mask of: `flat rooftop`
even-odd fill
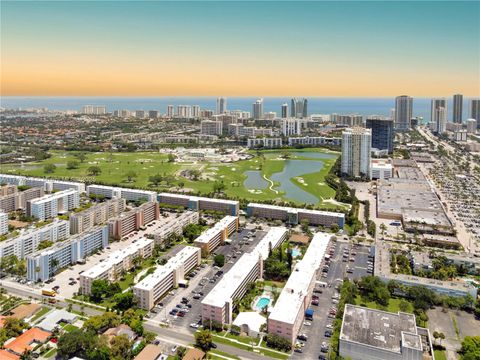
[[[260,254],[263,260],[268,258],[270,246],[273,249],[277,247],[280,241],[289,230],[285,227],[272,227],[251,252],[254,253]]]
[[[402,337],[405,341],[404,345],[417,350],[422,350],[421,338],[417,333],[417,329],[414,315],[405,313],[391,313],[347,304],[345,308],[340,336],[340,340],[358,343],[397,353],[401,353]]]
[[[304,213],[315,214],[329,216],[333,216],[337,217],[344,218],[345,214],[341,213],[325,211],[300,208],[284,207],[275,205],[255,203],[248,203],[247,207],[267,209],[277,210],[295,213],[301,212]]]
[[[169,259],[165,265],[157,267],[154,273],[149,275],[140,282],[133,287],[148,291],[153,289],[156,285],[173,271],[183,265],[186,260],[195,254],[201,252],[200,248],[192,246],[186,246],[173,257]]]
[[[311,282],[325,255],[325,253],[332,235],[328,233],[318,232],[314,236],[302,260],[296,263],[290,276],[277,301],[270,314],[269,319],[278,321],[290,324],[294,323],[308,293],[308,289]]]
[[[167,193],[163,192],[158,194],[161,198],[162,196],[167,197],[171,197],[184,199],[194,201],[205,201],[221,203],[235,205],[239,204],[239,202],[234,200],[223,199],[219,199],[203,197],[194,196],[181,194]]]
[[[220,232],[224,230],[227,226],[238,219],[236,216],[226,216],[216,223],[213,227],[206,230],[199,236],[195,239],[195,243],[207,243],[215,236]]]
[[[68,189],[60,191],[50,194],[44,195],[43,197],[37,198],[30,200],[31,205],[32,204],[38,204],[60,198],[64,196],[66,196],[77,193],[78,195],[78,191],[74,189]]]
[[[154,241],[146,238],[141,238],[136,242],[123,249],[118,250],[114,252],[103,262],[99,263],[83,273],[82,274],[83,276],[88,277],[94,279],[101,275],[108,269],[112,268],[117,264],[123,261],[125,258],[134,254],[139,250],[147,246]]]

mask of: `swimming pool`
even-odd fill
[[[294,258],[298,257],[301,254],[300,249],[296,248],[295,248],[291,250],[292,256]]]
[[[266,297],[261,297],[257,302],[255,306],[257,310],[261,311],[262,310],[266,307],[264,306],[268,306],[271,300],[270,298]]]

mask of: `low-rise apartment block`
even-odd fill
[[[1,208],[0,211],[0,235],[4,235],[4,234],[8,233],[8,214],[4,212],[3,213]],[[1,247],[1,242],[0,245]]]
[[[390,247],[388,244],[377,241],[375,248],[375,254],[374,275],[380,278],[382,281],[387,282],[394,280],[399,283],[408,286],[423,286],[441,295],[463,297],[469,294],[475,299],[477,295],[477,291],[476,287],[469,283],[460,281],[445,281],[410,275],[391,273],[390,260],[391,256],[390,251]]]
[[[283,143],[282,142],[282,138],[270,137],[265,137],[263,138],[248,138],[247,141],[247,147],[250,148],[278,148],[282,147]]]
[[[142,238],[138,242],[134,243],[123,249],[118,250],[113,253],[103,262],[96,265],[90,269],[80,274],[80,289],[82,294],[90,294],[93,281],[102,279],[111,282],[117,281],[123,272],[131,269],[134,265],[134,259],[138,257],[145,259],[152,256],[154,245],[153,240]]]
[[[186,211],[182,213],[172,217],[165,223],[154,233],[154,237],[155,245],[161,245],[164,241],[168,237],[173,234],[177,235],[181,235],[185,227],[190,224],[194,224],[198,223],[199,217],[198,212],[190,211]]]
[[[17,187],[16,185],[6,184],[4,185],[0,185],[0,197],[12,194],[17,192]]]
[[[186,285],[185,275],[201,263],[201,252],[199,248],[190,246],[186,246],[166,263],[165,265],[157,267],[155,271],[133,287],[134,295],[138,306],[143,309],[149,310],[154,307],[157,302],[171,289],[182,285]]]
[[[116,197],[125,199],[126,201],[130,201],[145,200],[149,202],[157,202],[157,193],[153,191],[149,191],[145,190],[129,188],[123,188],[110,186],[98,185],[89,185],[86,190],[88,195],[99,195],[103,196],[108,199]]]
[[[88,230],[92,228],[96,225],[100,225],[106,223],[111,218],[119,215],[125,210],[126,204],[125,199],[119,198],[115,198],[102,203],[97,204],[83,211],[76,213],[70,214],[70,230],[72,234],[80,233]]]
[[[239,210],[239,201],[236,201],[224,199],[217,199],[170,193],[159,193],[159,202],[162,204],[185,207],[191,210],[197,211],[201,210],[206,211],[215,211],[222,212],[234,216],[238,216]]]
[[[429,330],[416,325],[415,315],[401,312],[393,313],[347,304],[346,303],[339,340],[339,353],[342,358],[348,358],[354,360],[415,360],[434,359],[433,344]]]
[[[10,212],[18,210],[26,210],[27,202],[33,199],[39,198],[44,196],[44,189],[41,187],[34,187],[24,191],[11,193],[0,197],[0,209],[2,209],[6,212]]]
[[[15,255],[18,259],[23,259],[37,250],[39,244],[43,241],[50,241],[55,242],[66,239],[70,235],[69,226],[69,222],[64,220],[55,220],[55,221],[40,228],[25,231],[20,235],[6,241],[0,242],[0,258],[6,256]]]
[[[239,259],[217,284],[202,302],[202,321],[210,320],[225,324],[231,324],[233,321],[233,302],[238,299],[242,298],[248,290],[248,285],[263,277],[263,261],[267,259],[270,249],[275,249],[280,246],[286,239],[288,235],[288,230],[284,227],[272,227],[265,236],[251,252],[243,255]]]
[[[68,189],[44,196],[40,198],[34,199],[27,202],[27,215],[32,216],[42,221],[56,216],[57,214],[61,214],[74,209],[78,207],[80,202],[79,192],[73,189]]]
[[[317,137],[312,137],[306,136],[304,137],[289,137],[288,140],[288,145],[291,146],[299,145],[310,146],[328,145],[333,146],[340,146],[341,144],[341,138],[329,137],[325,137],[321,136]]]
[[[327,233],[316,233],[313,238],[302,260],[295,264],[291,274],[271,312],[267,321],[268,333],[272,333],[288,340],[293,344],[302,325],[304,320],[305,312],[308,308],[310,303],[313,290],[315,286],[317,272],[320,267],[323,260],[332,235]]]
[[[315,225],[330,226],[334,224],[338,225],[340,229],[343,228],[345,223],[345,214],[341,213],[315,210],[298,208],[284,207],[273,205],[254,203],[249,203],[247,207],[247,216],[252,217],[257,217],[271,219],[276,219],[284,221],[289,224],[297,224],[306,219],[310,225]]]
[[[76,235],[62,242],[58,242],[50,248],[42,250],[27,256],[27,279],[33,281],[43,281],[47,280],[54,275],[57,270],[74,264],[80,260],[84,260],[87,256],[100,249],[108,246],[108,227],[106,226],[100,226],[82,234]]]
[[[115,218],[108,221],[109,235],[116,239],[119,239],[155,220],[159,219],[159,207],[157,202],[147,202],[127,212],[121,214]]]
[[[24,185],[32,187],[41,187],[47,192],[52,192],[55,190],[62,190],[73,189],[81,193],[85,193],[85,184],[83,183],[58,180],[54,179],[40,178],[29,177],[17,175],[0,174],[0,183],[4,183],[9,184],[20,186]]]
[[[226,216],[218,222],[211,228],[205,231],[198,237],[194,240],[194,245],[200,248],[204,256],[210,253],[214,250],[226,240],[230,235],[238,229],[238,217],[234,216]]]

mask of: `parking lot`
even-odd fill
[[[229,237],[231,243],[218,247],[214,253],[225,255],[225,265],[221,268],[216,268],[212,265],[208,265],[204,264],[195,269],[196,275],[190,279],[188,288],[179,288],[171,291],[168,295],[164,297],[154,309],[154,313],[147,314],[149,317],[160,322],[166,322],[176,329],[181,332],[192,332],[196,331],[196,324],[201,324],[201,301],[216,285],[222,277],[235,263],[244,253],[252,250],[265,235],[267,231],[255,231],[254,236],[247,237],[248,233],[254,230],[248,229],[239,229],[240,231],[233,234]],[[187,301],[182,302],[184,297]]]
[[[325,272],[321,269],[317,278],[317,286],[313,296],[318,297],[318,305],[313,305],[309,308],[314,309],[313,320],[306,320],[299,333],[307,337],[306,341],[298,340],[302,345],[302,352],[293,352],[292,358],[298,358],[317,359],[322,354],[327,360],[331,333],[339,299],[339,292],[338,292],[345,277],[352,279],[360,278],[369,274],[367,271],[369,267],[369,262],[370,246],[357,245],[353,245],[344,240],[340,240],[329,247],[329,251],[333,250],[329,264],[328,272]],[[321,283],[327,283],[326,287],[322,287]],[[352,269],[352,272],[347,272],[347,269]]]

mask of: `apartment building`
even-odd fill
[[[303,137],[289,137],[288,140],[288,145],[290,146],[301,145],[314,146],[323,145],[340,146],[341,144],[341,138],[329,137],[322,137],[324,136],[314,137],[305,136]]]
[[[88,195],[99,195],[103,196],[108,199],[116,197],[125,199],[127,201],[135,201],[144,199],[150,202],[157,202],[157,193],[153,191],[148,191],[139,189],[125,188],[116,187],[100,185],[89,185],[86,190]]]
[[[18,236],[2,242],[0,242],[0,258],[6,256],[15,255],[18,259],[23,259],[37,250],[39,244],[44,241],[49,241],[56,242],[68,238],[70,234],[69,226],[69,222],[64,220],[56,220],[42,227],[25,231]]]
[[[265,236],[251,252],[243,255],[239,259],[217,284],[202,302],[202,321],[209,320],[216,321],[223,324],[231,324],[233,321],[233,304],[235,300],[240,299],[244,296],[248,289],[249,284],[261,278],[263,274],[263,261],[267,259],[269,254],[270,249],[275,249],[280,246],[286,239],[288,235],[288,230],[284,227],[272,227]]]
[[[152,256],[153,252],[154,244],[153,240],[143,238],[123,249],[118,250],[112,253],[105,261],[98,264],[86,271],[80,274],[80,290],[82,294],[90,294],[93,281],[102,279],[111,282],[117,281],[122,272],[130,270],[134,265],[134,259],[138,257],[145,259]]]
[[[271,312],[267,321],[268,333],[273,333],[288,340],[293,344],[303,323],[305,312],[309,306],[313,290],[315,286],[317,271],[320,267],[332,235],[327,233],[320,232],[315,234],[302,260],[295,264],[291,274]]]
[[[41,187],[47,192],[53,192],[53,190],[62,190],[73,189],[81,193],[85,192],[85,183],[56,180],[54,179],[38,178],[15,175],[4,174],[0,174],[0,183],[4,183],[19,186],[24,185],[32,187]]]
[[[310,225],[315,225],[330,226],[334,224],[338,225],[340,229],[343,228],[345,223],[345,214],[341,213],[307,209],[286,207],[256,203],[249,203],[247,206],[247,216],[252,217],[257,217],[271,219],[276,219],[284,221],[289,224],[297,224],[306,219]]]
[[[44,189],[41,187],[34,187],[24,191],[11,193],[0,197],[0,209],[2,209],[6,212],[10,212],[18,210],[25,210],[27,202],[33,199],[39,198],[44,196]]]
[[[250,148],[278,148],[282,147],[283,143],[282,142],[282,138],[270,137],[265,137],[263,138],[248,138],[247,141],[247,147]]]
[[[123,212],[126,207],[126,203],[125,199],[119,198],[114,198],[103,203],[100,203],[80,212],[71,214],[70,217],[70,230],[72,234],[80,233],[88,230],[97,225],[104,224],[111,218],[117,216]]]
[[[159,193],[159,201],[161,204],[184,207],[196,211],[202,210],[205,211],[215,211],[222,212],[234,216],[238,216],[239,210],[239,201],[236,201],[224,199],[217,199],[170,193]]]
[[[105,224],[82,234],[76,235],[63,242],[58,242],[53,246],[47,249],[39,251],[27,256],[27,279],[33,281],[43,281],[47,280],[54,275],[56,271],[76,263],[77,261],[82,260],[96,251],[100,249],[108,246],[108,228]]]
[[[201,263],[201,252],[199,248],[190,246],[186,246],[164,265],[158,267],[155,271],[133,287],[134,295],[138,306],[143,309],[149,310],[154,307],[157,302],[169,291],[173,288],[186,285],[185,275]]]
[[[16,185],[6,184],[0,186],[0,197],[1,197],[12,194],[17,192],[17,187]]]
[[[119,239],[155,220],[159,219],[159,206],[157,202],[147,202],[127,212],[121,214],[115,218],[108,221],[109,235],[116,239]]]
[[[78,207],[80,202],[80,197],[79,192],[74,189],[69,189],[46,195],[40,198],[34,199],[27,202],[27,215],[32,216],[42,221],[46,219],[54,217],[59,214],[72,210]]]
[[[166,238],[173,234],[180,235],[182,234],[185,227],[190,224],[194,224],[198,223],[199,217],[198,212],[190,211],[186,211],[170,218],[169,218],[167,222],[161,225],[161,227],[154,233],[154,237],[155,245],[159,245],[163,243]]]
[[[222,135],[223,129],[223,125],[222,121],[206,120],[202,120],[200,126],[200,132],[201,134],[212,135]]]
[[[219,245],[223,244],[226,239],[234,232],[238,229],[238,217],[232,216],[226,216],[218,222],[211,228],[205,231],[198,237],[194,241],[194,245],[200,248],[203,256],[207,255],[217,248]]]
[[[8,233],[8,214],[4,212],[3,213],[1,208],[0,210],[0,235],[3,235]],[[1,247],[1,242],[0,245]]]

